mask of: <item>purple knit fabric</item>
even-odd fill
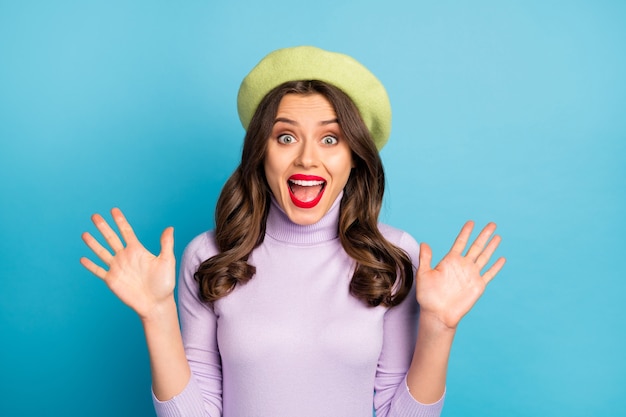
[[[246,284],[235,288],[232,293],[216,302],[213,310],[198,299],[198,286],[192,277],[199,264],[217,252],[211,231],[200,235],[189,244],[183,255],[179,280],[179,311],[186,354],[193,374],[186,389],[171,400],[162,402],[153,397],[158,417],[190,416],[259,417],[318,417],[322,416],[371,417],[374,405],[377,417],[432,417],[440,415],[444,398],[428,406],[415,401],[407,389],[405,378],[412,356],[416,335],[418,308],[414,295],[410,294],[401,305],[391,308],[369,307],[348,293],[355,262],[344,252],[338,237],[339,197],[327,215],[314,225],[302,226],[292,223],[274,201],[270,210],[264,242],[250,254],[249,262],[257,267],[257,274]],[[388,240],[407,251],[416,266],[418,258],[418,244],[406,233],[381,224],[380,229]]]

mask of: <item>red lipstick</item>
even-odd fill
[[[326,181],[324,178],[317,176],[300,174],[296,174],[289,177],[288,183],[289,195],[294,205],[300,208],[308,209],[316,206],[322,198],[326,185]],[[292,186],[305,187],[321,187],[317,195],[312,200],[306,201],[300,200],[294,193]]]

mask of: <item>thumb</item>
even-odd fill
[[[421,243],[420,245],[419,264],[417,273],[422,274],[427,272],[431,270],[432,251],[429,245],[425,243]]]
[[[163,232],[160,239],[161,247],[161,252],[158,257],[173,257],[174,243],[174,227],[167,227]]]

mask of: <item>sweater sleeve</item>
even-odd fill
[[[187,386],[181,393],[167,401],[160,401],[152,394],[155,410],[158,417],[220,417],[222,410],[222,378],[221,361],[216,337],[217,327],[217,317],[211,308],[199,299],[198,292],[198,285],[193,276],[200,263],[216,253],[211,233],[205,233],[193,239],[184,252],[181,262],[178,289],[178,308],[180,319],[183,343],[191,371],[191,377]]]
[[[406,375],[411,362],[416,340],[419,309],[415,295],[415,284],[413,281],[413,289],[399,305],[388,309],[385,314],[383,326],[383,344],[376,371],[374,405],[377,417],[438,417],[441,413],[445,394],[438,402],[431,404],[423,404],[414,399],[410,394],[406,381]],[[419,260],[419,247],[416,241],[408,234],[403,232],[398,236],[392,231],[387,231],[388,239],[406,251],[411,259],[414,266],[413,271],[415,273]]]

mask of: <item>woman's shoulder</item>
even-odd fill
[[[419,245],[415,238],[412,235],[405,231],[383,223],[379,223],[378,226],[381,233],[389,242],[404,250],[415,263],[419,257]]]
[[[185,263],[189,262],[198,264],[213,256],[219,252],[215,240],[215,235],[213,229],[202,233],[194,237],[187,245],[184,250],[182,258]]]

